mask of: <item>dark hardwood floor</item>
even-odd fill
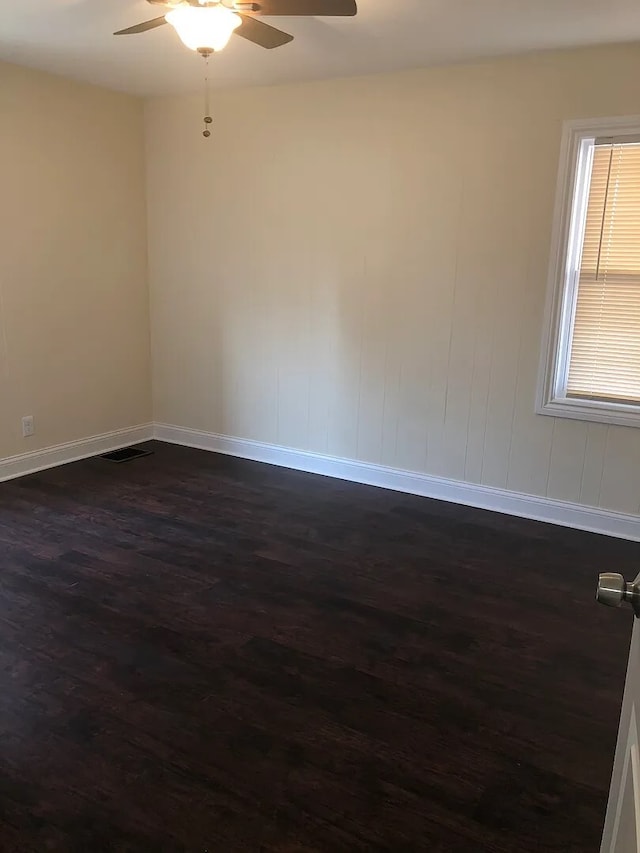
[[[3,853],[133,851],[394,851],[536,853],[598,850],[612,761],[632,616],[595,605],[596,573],[616,569],[632,576],[639,566],[640,545],[158,443],[153,456],[121,466],[95,458],[0,485],[0,849]]]

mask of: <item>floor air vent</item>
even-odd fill
[[[152,450],[135,447],[128,447],[124,448],[121,448],[102,455],[100,458],[113,462],[121,463],[147,456],[153,454]]]

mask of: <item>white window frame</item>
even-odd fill
[[[536,403],[536,412],[542,415],[640,427],[640,405],[566,397],[566,389],[571,341],[571,329],[577,294],[577,273],[580,267],[580,258],[589,191],[586,175],[590,174],[594,140],[606,137],[621,139],[628,137],[637,139],[640,135],[640,115],[634,116],[564,121],[556,194],[545,317]]]

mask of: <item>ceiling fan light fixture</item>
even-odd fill
[[[230,10],[219,4],[208,6],[195,6],[183,4],[173,9],[166,15],[167,22],[171,24],[184,44],[191,50],[201,52],[222,50],[228,43],[235,29],[241,25],[242,19]]]

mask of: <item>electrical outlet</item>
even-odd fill
[[[33,416],[26,416],[22,418],[22,431],[23,437],[28,437],[34,435],[35,430],[34,425],[34,420]]]

